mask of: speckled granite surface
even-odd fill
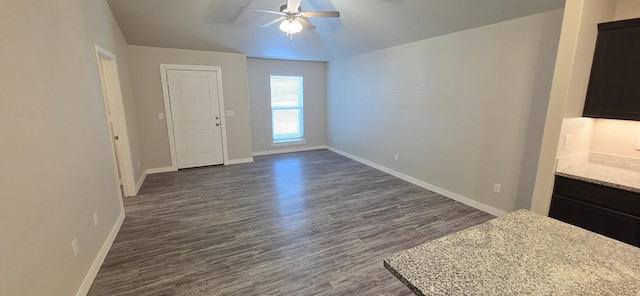
[[[636,172],[624,169],[591,163],[587,163],[577,166],[572,166],[562,169],[556,170],[556,175],[602,185],[630,191],[640,193],[640,172]]]
[[[526,210],[520,210],[510,214],[401,252],[383,260],[385,267],[408,286],[417,295],[633,295],[640,296],[640,249]]]
[[[582,155],[560,159],[558,161],[556,175],[579,180],[616,188],[640,193],[640,171],[636,170],[637,164],[631,159],[605,155],[596,153],[592,153],[587,158]]]

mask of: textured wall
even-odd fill
[[[135,111],[129,87],[125,41],[114,20],[106,1],[31,1],[3,1],[0,11],[0,77],[0,115],[2,140],[0,148],[0,295],[74,295],[78,289],[118,218],[123,213],[116,183],[115,166],[105,112],[94,45],[97,44],[117,55],[124,101],[131,139],[134,164],[138,158]],[[71,246],[72,238],[78,238],[80,250],[78,257],[74,256]],[[100,224],[94,228],[92,217],[93,212],[98,212]]]
[[[167,127],[165,119],[159,119],[158,113],[165,113],[159,64],[177,64],[215,66],[220,66],[222,70],[223,92],[225,109],[235,111],[235,117],[226,117],[227,141],[228,154],[230,160],[247,158],[251,157],[252,148],[247,79],[247,69],[246,58],[243,54],[213,52],[134,46],[129,46],[128,50],[132,81],[132,86],[138,112],[137,116],[140,129],[141,149],[146,169],[171,167],[171,157]]]
[[[306,62],[279,60],[257,59],[249,58],[248,63],[249,87],[249,95],[251,110],[251,117],[253,152],[265,152],[277,150],[326,145],[326,88],[327,64],[323,62]],[[304,131],[306,144],[283,145],[271,146],[271,118],[270,95],[270,75],[292,75],[304,77]]]
[[[529,206],[556,53],[562,16],[561,9],[356,56],[328,63],[328,141],[331,146],[503,211]],[[502,195],[493,194],[493,183],[502,183]],[[395,153],[399,154],[399,160],[394,160]]]

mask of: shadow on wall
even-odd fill
[[[549,102],[550,93],[553,77],[553,75],[547,75],[554,72],[556,56],[556,52],[550,52],[549,49],[557,48],[560,37],[560,30],[553,30],[559,26],[558,21],[562,22],[562,20],[546,13],[543,32],[553,32],[557,34],[551,34],[543,35],[540,43],[537,60],[544,60],[550,55],[554,55],[553,63],[538,63],[534,73],[537,73],[534,84],[528,122],[519,182],[518,194],[515,203],[515,208],[518,209],[522,208],[529,209],[531,205],[541,145],[544,131],[545,119]]]

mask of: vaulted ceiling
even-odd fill
[[[276,25],[266,28],[259,27],[278,16],[242,9],[241,6],[276,11],[287,0],[107,0],[128,43],[132,45],[243,53],[250,57],[323,61],[394,46],[525,16],[564,7],[564,0],[302,0],[302,10],[337,10],[341,12],[341,18],[310,19],[318,28],[313,31],[303,31],[290,40]]]

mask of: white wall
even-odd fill
[[[234,117],[226,116],[227,142],[229,159],[234,160],[250,158],[252,153],[250,117],[249,111],[246,57],[242,54],[199,51],[178,49],[158,48],[138,46],[128,46],[129,64],[131,75],[132,86],[138,111],[137,116],[140,129],[141,149],[145,168],[150,169],[171,167],[171,157],[167,127],[165,119],[159,119],[158,113],[165,113],[159,64],[180,64],[193,65],[220,66],[222,70],[223,92],[225,109],[235,111]]]
[[[567,118],[562,121],[561,137],[558,142],[557,153],[557,158],[584,153],[591,150],[592,137],[594,128],[594,119],[579,117],[577,118]],[[564,139],[567,134],[571,136],[570,144],[568,148],[564,148]]]
[[[636,148],[640,135],[640,121],[609,120],[607,119],[596,119],[595,121],[591,145],[591,151],[596,152],[640,159],[640,151],[636,150]]]
[[[74,295],[80,286],[114,227],[119,227],[118,220],[123,213],[116,183],[115,167],[105,113],[94,47],[95,43],[117,55],[135,162],[137,148],[135,111],[127,81],[126,45],[106,2],[102,0],[36,1],[7,0],[2,2],[0,13],[0,106],[0,156],[0,287],[0,295]],[[78,257],[74,256],[71,246],[72,238],[78,238],[80,250]],[[92,217],[93,211],[99,214],[99,226],[94,228]]]
[[[615,20],[621,20],[635,18],[640,18],[640,1],[636,0],[618,0],[617,2],[615,14]]]
[[[497,209],[507,211],[529,206],[553,70],[563,11],[556,10],[378,51],[330,62],[328,72],[328,140],[330,145],[336,148]],[[502,195],[493,193],[494,183],[502,183]],[[399,161],[394,160],[395,153],[399,154]]]
[[[326,90],[327,64],[323,62],[309,62],[263,59],[248,58],[248,68],[250,109],[251,107],[251,122],[253,153],[262,153],[272,151],[292,149],[301,149],[326,145]],[[270,83],[270,75],[287,75],[304,76],[304,132],[305,144],[282,145],[272,146],[271,129]]]

